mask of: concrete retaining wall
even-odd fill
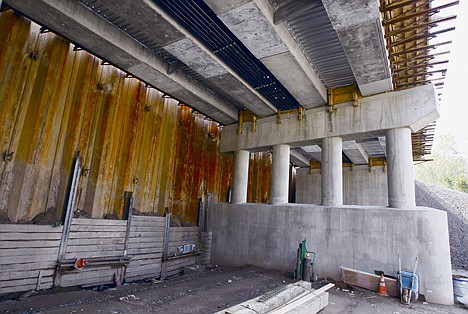
[[[354,205],[388,206],[387,176],[384,171],[384,167],[380,166],[370,168],[367,166],[357,166],[353,168],[349,167],[343,169],[343,204]],[[297,169],[296,184],[296,199],[297,203],[310,204],[321,204],[321,176],[320,169],[315,169],[310,172],[309,168]]]
[[[334,208],[321,206],[292,204],[275,206],[263,204],[242,204],[236,205],[221,203],[216,205],[210,216],[213,230],[212,255],[212,263],[236,266],[247,264],[293,272],[298,243],[307,238],[307,250],[317,252],[315,269],[320,277],[340,279],[340,266],[345,266],[368,272],[381,270],[390,275],[395,274],[398,269],[398,253],[402,258],[402,269],[412,271],[415,257],[419,257],[418,273],[421,279],[421,292],[429,303],[453,304],[450,254],[446,213],[438,210],[422,207],[410,210],[405,210],[382,207],[345,206]]]

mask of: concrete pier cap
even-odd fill
[[[437,94],[433,85],[422,86],[400,91],[390,92],[362,98],[358,102],[358,106],[354,107],[351,103],[346,103],[335,106],[333,114],[328,112],[328,107],[313,108],[306,110],[302,120],[298,120],[296,115],[282,116],[282,123],[278,124],[276,116],[258,119],[256,123],[256,131],[252,131],[251,122],[243,122],[243,133],[238,135],[238,125],[228,125],[223,128],[220,146],[221,152],[230,152],[240,150],[248,150],[255,151],[268,150],[275,145],[282,144],[287,144],[293,147],[308,145],[319,144],[321,139],[329,137],[341,137],[343,141],[360,139],[385,135],[385,130],[397,128],[408,128],[413,132],[417,131],[439,118],[439,106]]]

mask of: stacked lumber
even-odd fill
[[[29,291],[32,290],[48,289],[52,287],[62,230],[62,227],[55,227],[43,225],[0,224],[0,294]]]
[[[158,278],[161,274],[161,265],[164,239],[165,217],[145,216],[132,216],[129,237],[128,254],[131,258],[130,264],[128,265],[125,276],[127,281],[134,281],[154,277]]]

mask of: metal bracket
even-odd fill
[[[239,111],[239,119],[238,134],[241,135],[242,133],[243,117],[243,111],[241,111],[243,110]]]
[[[329,113],[333,113],[334,111],[334,107],[333,109],[334,103],[333,91],[332,89],[328,89],[328,104],[329,106],[328,111]]]
[[[359,99],[358,89],[356,83],[354,83],[353,94],[353,107],[358,107],[358,97]]]
[[[299,107],[298,110],[299,114],[298,115],[298,120],[301,121],[302,121],[304,117],[305,111],[303,107]]]
[[[252,132],[256,132],[257,118],[256,116],[253,117],[252,126]]]

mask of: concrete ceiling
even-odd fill
[[[186,28],[156,1],[148,0],[5,0],[6,4],[70,40],[83,48],[166,93],[222,124],[234,124],[238,119],[238,110],[246,108],[261,117],[274,115],[278,109],[277,104],[261,92],[261,88],[250,83],[218,53],[209,49],[198,36]],[[306,109],[327,105],[327,88],[357,83],[363,95],[370,95],[391,90],[391,82],[380,23],[379,0],[306,1],[276,0],[207,0],[203,3],[199,0],[192,2],[207,8],[248,50],[259,64],[265,67],[300,106]],[[358,161],[373,153],[366,152],[364,144],[354,143],[348,149],[347,157]],[[297,151],[296,159],[314,158],[307,149]],[[181,1],[176,5],[184,5],[185,1]]]

